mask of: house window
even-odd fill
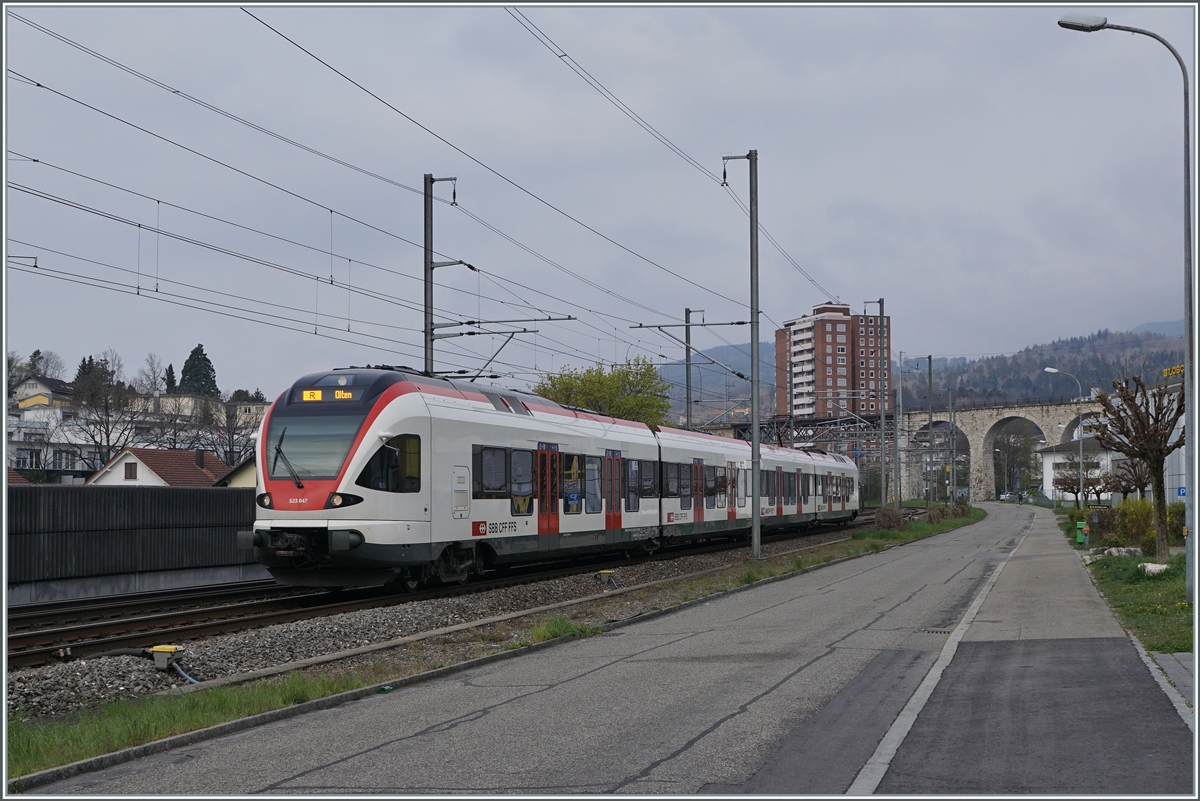
[[[837,327],[837,331],[841,332],[845,332],[846,330],[846,325],[843,323],[839,323]]]
[[[846,363],[846,357],[844,356],[841,356],[837,357],[837,364],[841,365],[845,365]]]
[[[845,354],[847,351],[845,346],[839,345],[837,348],[837,353],[841,354]],[[838,363],[845,363],[844,359]]]
[[[877,405],[873,402],[871,403],[870,404],[870,408],[873,412],[875,410],[876,406]]]
[[[837,337],[837,342],[840,343],[845,343],[846,341],[846,335],[844,334],[838,334]]]
[[[865,382],[861,381],[860,380],[859,387],[861,389],[865,389]]]
[[[124,466],[124,478],[127,480],[137,480],[137,462],[127,462]]]
[[[860,410],[865,410],[866,406],[866,404],[861,402],[860,403]]]
[[[870,330],[870,336],[874,336],[875,332],[873,328],[871,329]]]
[[[869,370],[869,376],[872,378],[876,377],[875,376],[875,371],[871,370],[870,372]]]
[[[859,330],[859,334],[860,336],[864,335],[865,331],[863,328],[860,328]]]

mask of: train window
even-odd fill
[[[420,491],[420,438],[416,435],[401,435],[392,438],[381,445],[378,451],[370,458],[355,482],[357,486],[389,492],[409,493]]]
[[[727,490],[726,469],[718,466],[715,470],[716,494],[716,508],[725,508],[727,497]]]
[[[585,481],[584,485],[585,507],[585,513],[599,513],[603,511],[602,498],[601,477],[602,458],[597,456],[587,456],[585,466]]]
[[[707,466],[703,468],[704,484],[705,508],[715,508],[717,491],[716,471],[716,467],[712,466]]]
[[[679,495],[681,499],[680,504],[681,510],[687,510],[692,508],[692,483],[691,466],[686,464],[678,464],[679,476]]]
[[[680,494],[679,479],[679,465],[676,463],[663,463],[664,474],[665,494],[666,497],[678,497]]]
[[[506,449],[474,445],[473,450],[473,495],[474,499],[495,498],[508,498],[507,455]]]
[[[583,456],[578,454],[561,454],[562,468],[561,472],[562,480],[561,492],[564,503],[563,508],[564,514],[581,514],[583,506]]]
[[[738,499],[736,504],[740,507],[745,507],[747,502],[747,498],[749,490],[747,486],[748,478],[748,471],[744,469],[738,469],[738,486],[737,493]]]
[[[625,480],[624,484],[625,496],[625,511],[630,512],[639,511],[640,487],[640,460],[630,459],[625,461]]]
[[[658,493],[657,470],[657,462],[650,460],[641,460],[641,496],[646,498],[657,497]]]
[[[532,451],[513,449],[510,457],[511,501],[511,514],[515,516],[527,516],[532,514],[533,508],[532,499],[534,488],[534,455]]]

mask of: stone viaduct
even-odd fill
[[[959,408],[955,410],[955,427],[964,434],[969,443],[970,467],[970,495],[972,500],[989,500],[995,498],[995,470],[992,456],[996,435],[1005,424],[1014,419],[1025,419],[1037,425],[1049,446],[1070,442],[1078,426],[1080,411],[1086,419],[1100,414],[1100,405],[1094,401],[1087,400],[1080,404],[1075,402],[1020,405],[1016,404],[981,408]],[[901,435],[901,483],[906,499],[923,497],[924,481],[919,453],[923,446],[929,427],[929,411],[906,411],[904,415],[905,421]],[[949,429],[949,412],[934,410],[933,415],[935,436]]]

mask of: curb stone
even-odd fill
[[[331,708],[377,694],[385,685],[397,689],[538,651],[577,639],[578,635],[571,634],[556,638],[395,679],[226,722],[196,730],[9,779],[6,786],[8,793],[18,793],[162,752],[231,734],[315,711]],[[727,566],[625,588],[605,594],[546,606],[472,623],[461,624],[432,632],[346,651],[241,675],[247,681],[320,663],[385,648],[506,619],[611,597],[669,581],[675,581],[727,569]],[[762,579],[678,604],[605,623],[601,629],[607,631],[654,619],[764,584],[780,581],[851,560],[881,553],[935,536],[931,534],[911,541],[890,544],[877,551],[869,550]],[[240,682],[218,679],[202,683],[207,687]],[[975,521],[957,528],[964,528],[982,521]]]

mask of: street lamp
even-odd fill
[[[1002,453],[1004,460],[1004,493],[1008,494],[1008,459],[1007,452],[996,448],[994,452]]]
[[[1107,28],[1148,36],[1163,44],[1172,54],[1180,66],[1183,78],[1184,158],[1184,239],[1185,278],[1184,289],[1185,313],[1185,363],[1184,386],[1185,414],[1185,524],[1189,533],[1195,530],[1194,493],[1195,489],[1192,477],[1195,469],[1193,441],[1197,432],[1193,391],[1195,382],[1193,337],[1191,200],[1189,84],[1186,66],[1176,49],[1162,37],[1147,30],[1108,23],[1106,18],[1072,11],[1062,17],[1057,24],[1066,29],[1090,33]],[[1194,597],[1193,573],[1194,569],[1194,535],[1186,538],[1186,586],[1189,599]]]
[[[1073,375],[1052,367],[1045,367],[1044,371],[1048,373],[1066,375],[1076,380],[1078,391],[1077,413],[1078,417],[1079,459],[1079,506],[1082,511],[1086,497],[1083,492],[1084,486],[1083,438],[1082,397],[1082,388],[1078,378]]]

